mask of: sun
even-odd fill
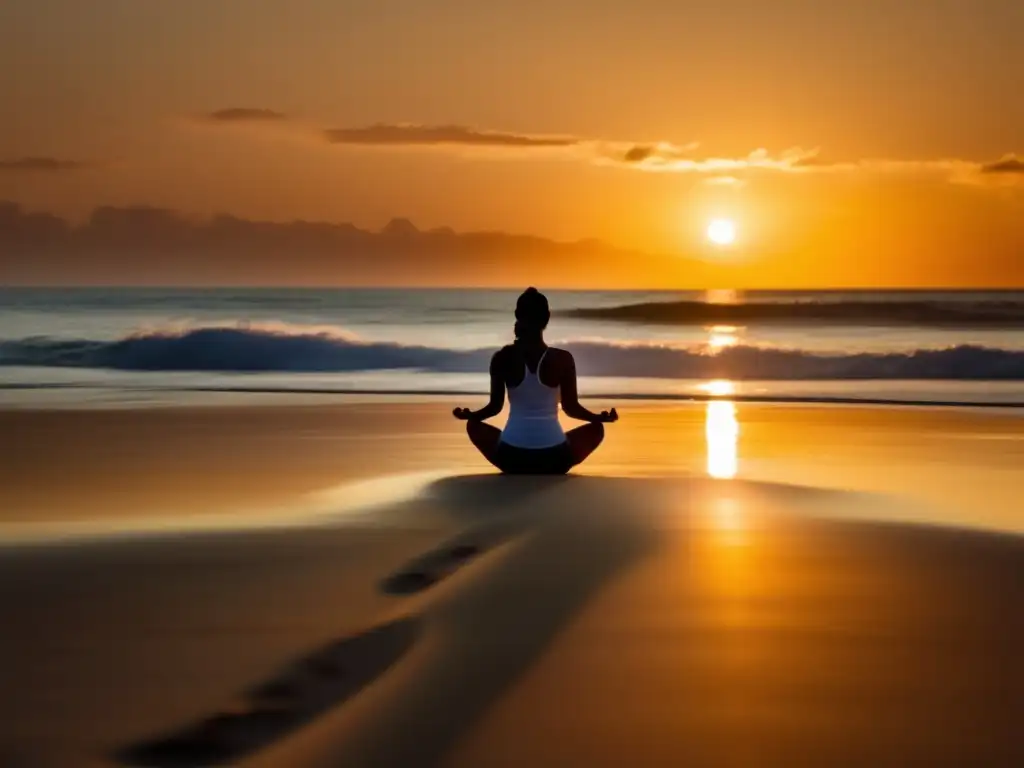
[[[707,236],[710,241],[716,245],[725,246],[732,244],[736,238],[736,228],[734,223],[731,219],[717,218],[709,222],[707,229]]]

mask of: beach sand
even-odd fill
[[[500,478],[473,454],[445,398],[432,402],[314,402],[302,405],[0,412],[0,766],[223,765],[263,766],[1024,765],[1024,420],[1009,412],[812,406],[630,404],[593,459],[570,478]]]

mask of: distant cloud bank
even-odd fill
[[[596,276],[621,273],[623,264],[653,275],[682,270],[687,262],[676,256],[651,254],[617,248],[597,241],[561,242],[544,238],[497,231],[457,233],[448,227],[422,231],[407,219],[393,219],[379,231],[364,230],[349,223],[302,221],[283,222],[254,220],[228,215],[199,220],[174,210],[147,206],[99,207],[79,226],[52,214],[28,211],[13,202],[0,203],[0,284],[266,284],[283,285],[362,284],[378,285],[393,282],[396,275],[414,284],[447,285],[456,277],[477,284],[542,281],[567,285],[579,280],[579,265],[586,263]]]

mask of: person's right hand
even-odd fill
[[[472,412],[470,409],[466,408],[457,407],[453,409],[453,414],[456,419],[463,420],[469,420],[471,416]]]
[[[600,421],[603,423],[612,423],[618,420],[618,415],[616,410],[614,407],[609,411],[602,411],[600,415]]]

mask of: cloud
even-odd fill
[[[639,163],[645,161],[654,154],[655,150],[654,146],[637,145],[628,149],[623,156],[623,161],[627,163]]]
[[[87,167],[83,162],[44,156],[33,156],[14,159],[0,160],[0,172],[62,172],[78,170]]]
[[[592,143],[607,150],[600,153],[606,160],[618,161],[624,164],[644,168],[644,166],[663,165],[686,158],[700,146],[695,142],[679,145],[663,141],[651,143],[599,142]]]
[[[795,147],[773,155],[765,149],[757,149],[745,156],[733,157],[700,157],[693,154],[698,145],[690,144],[679,146],[668,143],[635,145],[620,153],[606,153],[598,159],[601,164],[621,166],[649,172],[711,174],[718,176],[751,170],[767,170],[785,172],[796,172],[809,167],[809,162],[817,156],[818,150]]]
[[[1008,154],[997,161],[981,164],[980,169],[981,174],[999,174],[1024,175],[1024,160],[1013,154]]]
[[[380,123],[363,127],[326,129],[323,134],[329,143],[371,146],[409,146],[442,145],[477,147],[542,148],[574,147],[583,143],[579,138],[564,136],[545,136],[493,131],[484,131],[465,126],[453,125],[443,125],[389,124]]]
[[[202,119],[216,123],[254,123],[277,122],[287,120],[286,114],[270,109],[262,108],[232,107],[209,112],[202,115]]]

